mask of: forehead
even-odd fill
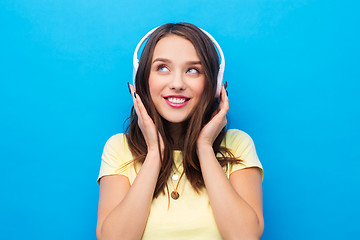
[[[173,61],[181,61],[179,60],[186,61],[198,61],[200,60],[197,53],[195,48],[191,42],[187,39],[176,35],[169,35],[159,40],[155,47],[152,59],[158,58],[158,57],[162,58],[166,58]]]

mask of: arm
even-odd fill
[[[218,162],[212,149],[212,145],[216,137],[220,132],[222,128],[226,126],[226,114],[228,110],[228,98],[223,87],[221,95],[221,101],[219,106],[219,110],[207,125],[201,131],[197,144],[197,151],[204,180],[216,221],[222,236],[226,239],[260,239],[262,234],[264,225],[262,211],[262,196],[261,177],[257,168],[249,168],[232,173],[229,180]]]
[[[160,154],[158,150],[158,146],[155,127],[150,117],[148,116],[139,96],[135,98],[133,87],[132,92],[135,110],[138,116],[138,123],[144,135],[148,148],[148,153],[142,166],[132,186],[127,177],[120,175],[105,176],[101,179],[100,184],[99,207],[98,211],[97,238],[102,240],[121,239],[140,239],[144,231],[149,213],[153,195],[161,165]],[[163,151],[163,143],[160,138],[161,149]]]
[[[155,163],[159,158],[156,153],[149,153],[146,158],[144,163],[135,180],[131,188],[128,178],[120,175],[106,176],[101,179],[100,184],[99,209],[98,214],[97,237],[102,240],[113,239],[141,239],[141,237],[145,228],[149,212],[156,183],[160,168],[160,164]]]
[[[229,180],[215,157],[212,148],[207,149],[205,148],[199,148],[200,153],[199,158],[205,184],[217,224],[221,233],[225,239],[260,239],[262,234],[264,225],[262,213],[262,198],[261,177],[257,168],[250,168],[237,171],[230,175],[230,182]]]

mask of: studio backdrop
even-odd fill
[[[82,240],[95,239],[98,193],[97,179],[103,147],[108,138],[123,131],[124,120],[129,116],[132,103],[126,84],[132,81],[132,55],[138,41],[150,29],[168,22],[190,22],[206,30],[214,36],[224,51],[226,62],[224,78],[227,82],[230,102],[229,127],[243,130],[253,138],[259,158],[265,168],[263,185],[265,228],[262,240],[356,239],[359,210],[359,170],[360,165],[359,56],[359,5],[357,1],[281,1],[277,0],[171,1],[96,1],[43,0],[23,1],[1,0],[0,5],[0,137],[2,185],[0,204],[0,227],[1,239],[73,239]]]

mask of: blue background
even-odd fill
[[[359,4],[355,1],[264,1],[258,0],[192,1],[91,1],[87,0],[21,1],[1,0],[0,5],[0,106],[1,162],[2,184],[0,203],[0,231],[2,239],[95,239],[98,193],[97,179],[103,147],[109,136],[123,131],[123,122],[129,114],[131,104],[126,82],[131,82],[133,50],[140,39],[148,30],[163,23],[185,21],[196,24],[211,33],[222,47],[226,58],[225,78],[228,82],[230,102],[230,127],[242,129],[252,137],[265,170],[264,187],[264,215],[266,223],[263,239],[356,239],[359,213],[359,145],[360,123],[359,99],[360,81],[359,60]]]

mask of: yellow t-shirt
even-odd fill
[[[142,239],[147,240],[190,239],[194,240],[199,239],[222,239],[214,218],[206,189],[203,189],[198,195],[193,189],[190,183],[184,175],[181,179],[175,181],[170,177],[168,181],[168,185],[170,193],[178,185],[177,191],[179,192],[180,196],[176,201],[166,194],[160,194],[152,203],[146,227]],[[132,160],[132,155],[128,147],[125,134],[116,134],[109,139],[104,148],[98,180],[99,183],[101,177],[108,175],[120,174],[128,177],[131,184],[133,184],[135,177],[141,166],[124,165]],[[251,167],[258,167],[263,178],[263,173],[262,166],[257,156],[254,144],[249,135],[239,130],[232,129],[227,131],[226,135],[221,145],[230,149],[235,156],[243,160],[243,164],[234,164],[229,166],[226,172],[228,178],[233,171]],[[180,176],[183,171],[182,164],[182,151],[174,151],[174,162],[173,171]]]

